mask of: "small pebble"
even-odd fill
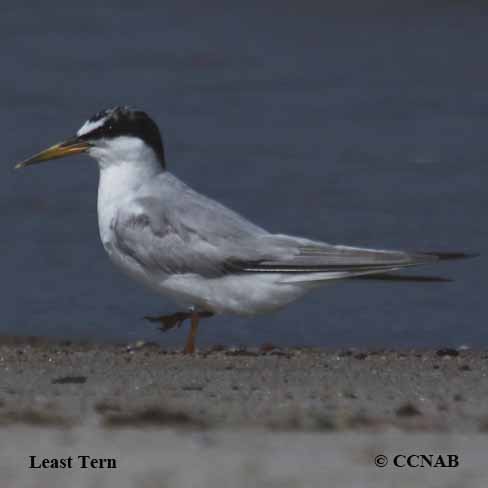
[[[422,415],[420,411],[414,404],[410,403],[406,403],[398,408],[395,412],[397,416],[402,417],[410,417]]]
[[[459,356],[459,351],[455,349],[451,348],[443,348],[436,351],[437,356],[442,357],[455,357]]]

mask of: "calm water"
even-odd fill
[[[0,22],[2,134],[3,169],[0,181],[2,217],[2,316],[0,332],[121,341],[144,339],[180,345],[187,331],[180,330],[161,335],[141,319],[142,315],[176,311],[173,304],[138,287],[112,267],[99,243],[96,213],[97,168],[88,158],[73,158],[14,173],[13,163],[73,133],[93,112],[115,104],[131,104],[148,110],[163,130],[170,170],[199,190],[218,199],[271,230],[349,244],[429,250],[466,250],[482,252],[481,258],[426,269],[456,278],[452,284],[392,284],[352,282],[327,286],[277,314],[253,319],[222,317],[206,322],[200,333],[201,343],[254,344],[263,343],[372,346],[488,345],[486,285],[488,235],[486,226],[488,159],[488,69],[486,59],[488,8],[481,2],[432,2],[429,10],[405,5],[396,9],[391,2],[368,2],[368,9],[360,2],[343,2],[340,10],[325,2],[263,2],[224,10],[225,2],[202,6],[197,2],[105,2],[103,7],[83,1],[74,7],[56,1],[40,8],[4,7]]]

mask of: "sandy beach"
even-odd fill
[[[92,486],[178,487],[201,486],[325,486],[324,477],[336,480],[335,486],[416,486],[440,486],[462,480],[462,486],[485,486],[488,479],[483,454],[488,447],[488,412],[486,408],[488,353],[482,351],[443,349],[426,351],[281,349],[266,344],[260,348],[214,348],[203,350],[193,357],[152,344],[139,343],[128,345],[84,344],[4,337],[0,346],[0,439],[2,486]],[[459,467],[413,469],[390,466],[379,468],[374,465],[375,455],[384,454],[391,460],[398,453],[457,454],[460,458]],[[31,455],[37,459],[74,456],[72,469],[36,469],[29,466]],[[75,463],[78,455],[116,459],[116,469],[82,469]]]

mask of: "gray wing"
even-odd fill
[[[309,274],[340,273],[342,277],[385,272],[405,267],[434,262],[440,259],[439,255],[428,253],[415,253],[369,249],[334,245],[291,236],[271,234],[250,222],[226,207],[196,192],[168,173],[164,173],[139,193],[138,197],[131,202],[130,210],[120,210],[113,224],[116,245],[125,255],[129,256],[149,271],[162,271],[168,274],[194,273],[207,277],[214,277],[232,273],[278,273]]]
[[[226,273],[226,263],[230,260],[254,260],[262,256],[255,249],[255,240],[268,233],[265,230],[253,224],[225,206],[194,191],[169,173],[165,172],[139,191],[135,199],[119,211],[112,225],[115,238],[115,244],[125,255],[129,256],[149,271],[162,271],[168,274],[196,273],[206,277],[220,276]]]

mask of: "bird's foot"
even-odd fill
[[[192,312],[178,312],[169,315],[159,316],[146,316],[143,318],[151,322],[159,322],[160,326],[159,329],[164,332],[176,327],[180,328],[184,321],[192,317]]]
[[[191,325],[184,350],[183,351],[184,354],[194,354],[196,351],[195,341],[199,320],[202,318],[207,318],[213,316],[213,312],[205,311],[197,311],[191,310],[187,312],[179,312],[169,315],[153,317],[154,316],[144,316],[145,319],[151,322],[158,322],[161,324],[159,329],[165,332],[175,327],[180,327],[186,319],[191,319]]]

